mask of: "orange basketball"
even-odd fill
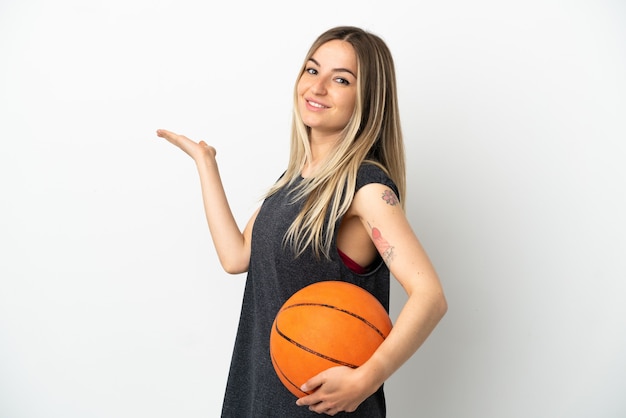
[[[273,366],[278,376],[287,389],[299,398],[309,394],[300,390],[300,386],[312,377],[328,368],[341,365],[356,368],[364,363],[373,353],[388,335],[392,327],[391,319],[381,303],[370,293],[358,286],[343,281],[323,281],[308,286],[295,293],[285,302],[275,317],[270,336],[270,353]]]

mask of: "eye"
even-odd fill
[[[343,84],[347,86],[351,84],[347,79],[339,77],[335,78],[335,81],[339,83],[339,84]]]
[[[305,69],[305,72],[309,74],[314,75],[318,74],[318,71],[314,68],[310,67]]]

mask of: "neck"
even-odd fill
[[[311,135],[310,139],[311,159],[305,163],[302,173],[302,177],[308,177],[314,174],[318,167],[324,162],[335,146],[337,138],[336,135],[330,136]]]
[[[327,138],[319,139],[321,138],[315,139],[311,138],[310,142],[311,148],[311,159],[307,160],[302,171],[302,177],[309,177],[313,175],[317,169],[324,161],[332,151],[335,145],[336,138],[331,139]]]

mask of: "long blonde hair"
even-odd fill
[[[306,162],[312,158],[309,140],[309,129],[303,122],[297,106],[297,84],[306,68],[307,62],[321,45],[332,40],[341,40],[352,44],[357,57],[357,99],[353,114],[328,158],[313,177],[305,179],[296,189],[292,197],[294,201],[305,199],[301,211],[289,228],[284,241],[291,244],[296,254],[300,254],[311,245],[315,254],[330,257],[335,224],[349,209],[354,196],[358,169],[365,162],[376,164],[383,169],[397,186],[404,207],[406,183],[404,146],[399,116],[394,62],[387,46],[380,37],[356,27],[343,26],[330,29],[319,36],[309,49],[295,84],[289,162],[285,174],[268,190],[267,198],[283,187],[299,179]]]

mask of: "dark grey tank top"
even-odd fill
[[[299,212],[301,204],[291,202],[289,193],[295,185],[284,188],[265,200],[253,226],[250,263],[245,287],[239,324],[233,352],[222,410],[222,418],[257,418],[274,417],[281,418],[320,417],[317,413],[309,411],[307,407],[296,407],[296,397],[283,386],[273,369],[269,352],[270,329],[276,314],[282,305],[293,293],[314,282],[330,280],[341,280],[361,286],[372,294],[389,310],[389,288],[390,272],[380,258],[372,270],[365,274],[354,273],[342,262],[333,242],[330,260],[316,258],[311,248],[296,258],[289,246],[283,246],[283,238],[287,229]],[[383,387],[363,402],[355,412],[334,415],[340,417],[385,417],[386,413]],[[398,194],[396,186],[381,169],[371,164],[364,164],[358,171],[356,190],[370,183],[380,183],[386,185]],[[340,219],[334,227],[336,232],[340,224]]]

